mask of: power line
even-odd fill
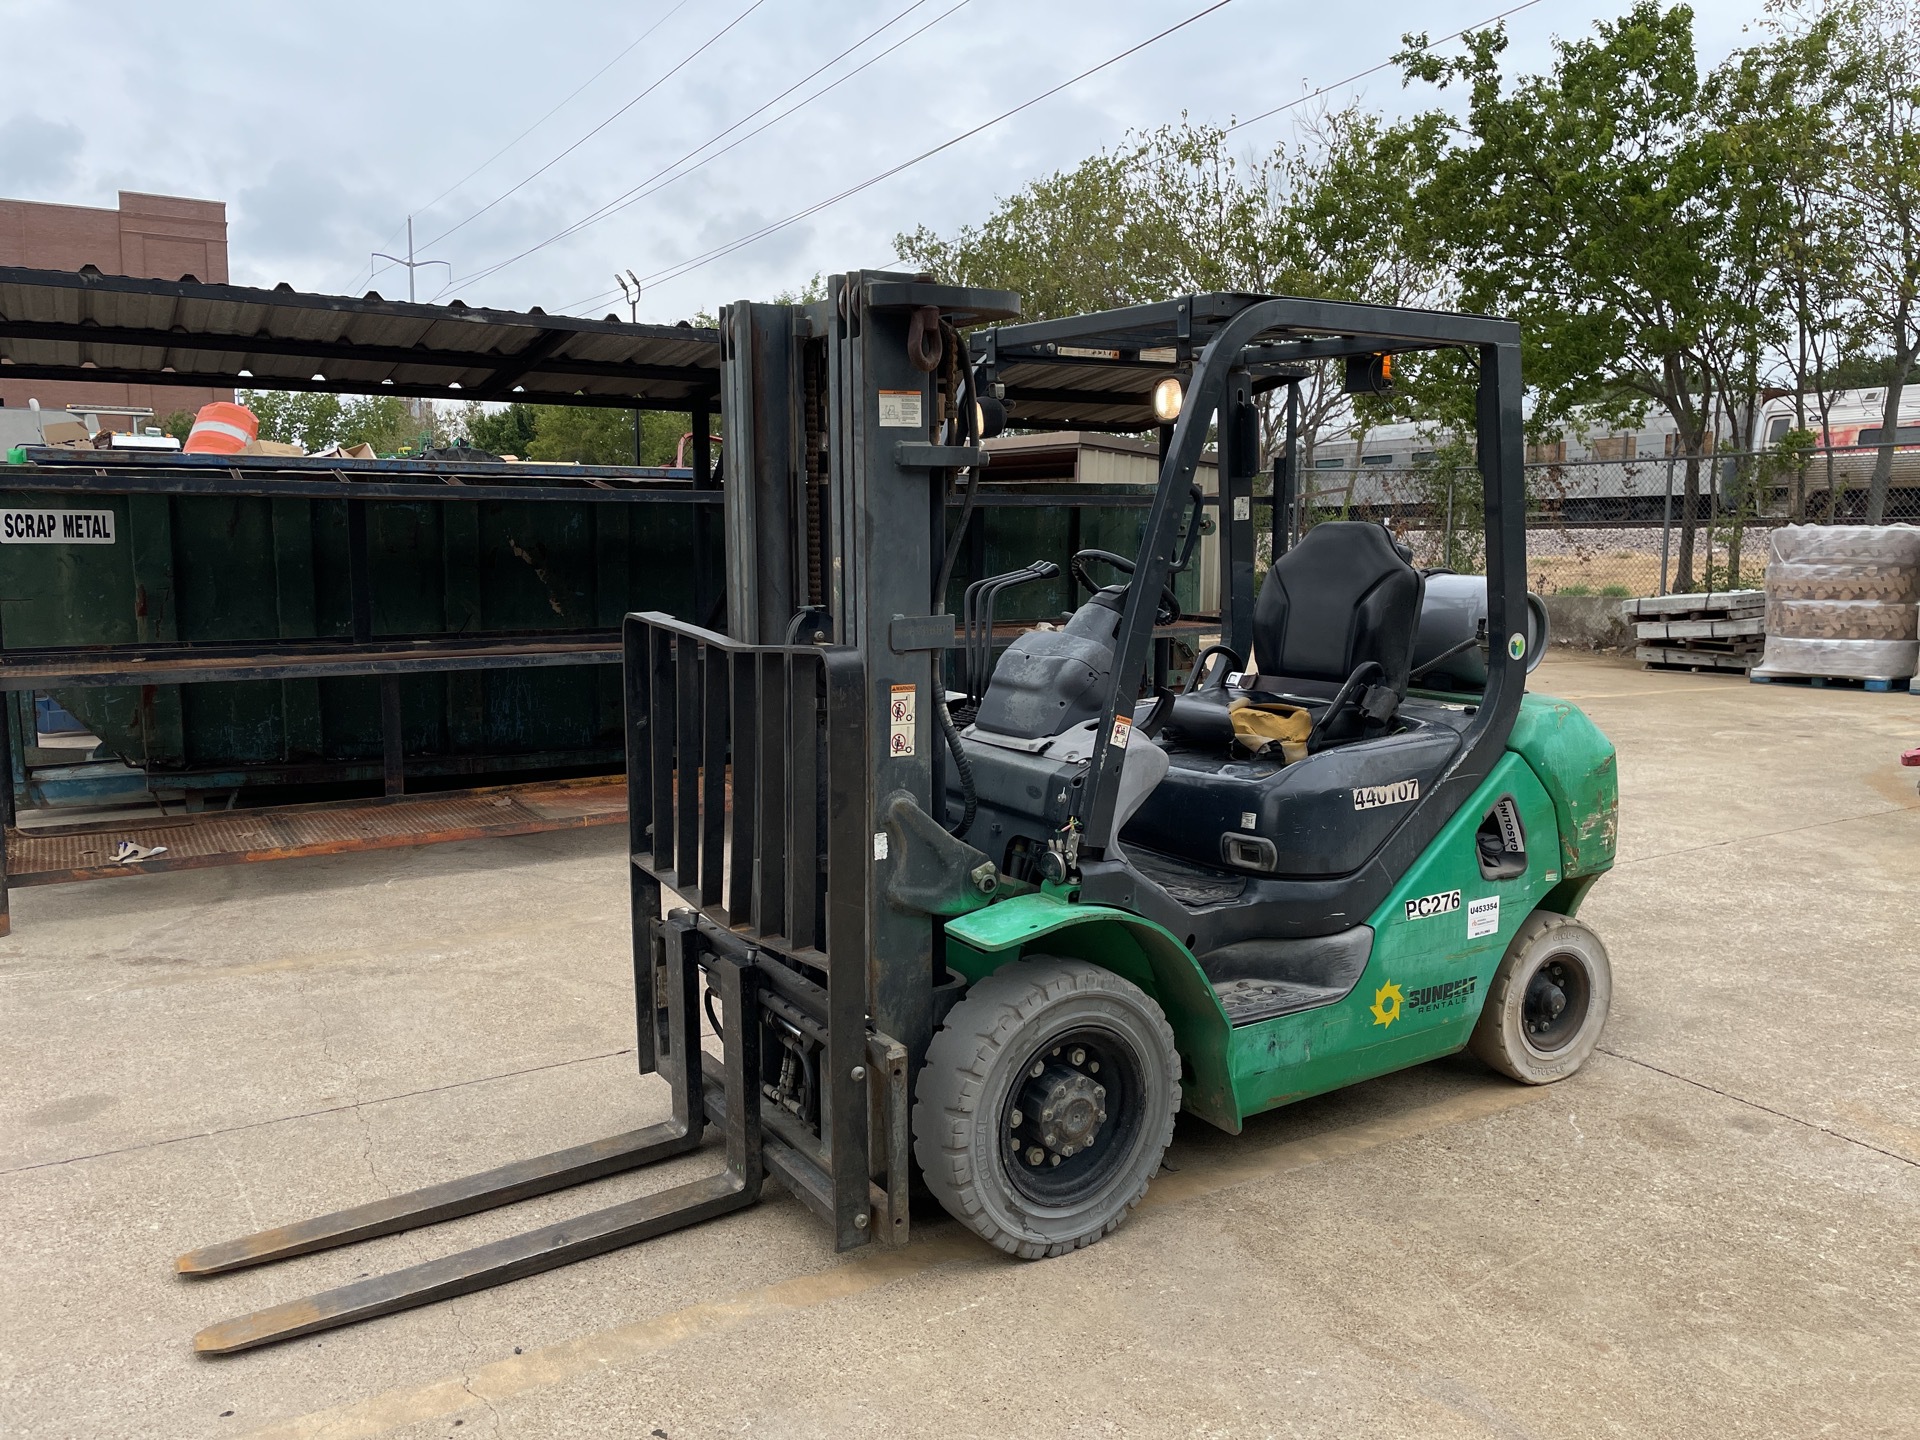
[[[413,212],[408,221],[423,214],[493,164],[550,119],[629,54],[687,4],[689,0],[678,0],[664,14],[598,70],[489,157]],[[370,265],[365,283],[370,285],[383,271],[395,267],[390,264],[386,266]],[[401,226],[379,245],[382,249],[401,233]],[[361,282],[356,281],[353,288],[358,289]]]
[[[971,2],[962,0],[835,80],[685,169],[678,168],[867,44],[930,1],[916,1],[775,96],[648,177],[547,238],[514,255],[449,282],[446,289],[468,285],[487,278],[550,245],[567,238],[674,184],[845,83]]]
[[[753,0],[746,9],[628,101],[545,163],[504,192],[425,244],[428,249],[444,240],[508,198],[559,162],[631,109],[692,62],[765,4],[767,0]]]
[[[566,96],[487,159],[414,212],[416,217],[456,191],[531,134],[622,60],[687,4],[690,0],[678,0],[662,16]]]
[[[1225,131],[1229,133],[1311,101],[1333,90],[1344,87],[1394,66],[1395,60],[1390,58],[1373,66],[1241,121],[1226,126]],[[1459,38],[1470,31],[1478,30],[1539,4],[1542,0],[1526,0],[1477,24],[1469,25],[1439,40],[1429,42],[1426,48],[1433,49]]]
[[[1040,103],[1079,82],[1105,70],[1232,3],[1232,0],[1216,0],[1193,14],[1097,64],[1000,113],[892,167],[773,223],[643,278],[644,285],[672,280],[791,226],[935,156]],[[572,310],[599,303],[610,291],[566,308]]]

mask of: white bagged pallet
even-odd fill
[[[1750,673],[1761,678],[1821,677],[1888,680],[1905,679],[1920,673],[1920,641],[1801,639],[1790,637],[1768,636],[1761,664]]]
[[[1920,526],[1787,526],[1772,536],[1772,561],[1767,570],[1767,637],[1761,664],[1751,673],[1758,678],[1821,677],[1895,681],[1920,673],[1920,623],[1913,598],[1920,586]]]

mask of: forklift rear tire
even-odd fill
[[[1091,1244],[1115,1229],[1144,1196],[1169,1141],[1180,1100],[1180,1061],[1171,1029],[1157,1003],[1129,981],[1084,961],[1038,956],[1015,962],[973,984],[933,1038],[918,1084],[913,1119],[915,1153],[928,1187],[947,1211],[1002,1251],[1028,1260],[1054,1257]]]
[[[1483,1011],[1468,1044],[1473,1053],[1492,1068],[1522,1083],[1538,1085],[1562,1080],[1579,1069],[1596,1045],[1611,1006],[1612,984],[1609,957],[1597,934],[1576,920],[1543,910],[1532,915],[1518,930],[1493,978]]]

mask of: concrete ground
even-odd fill
[[[209,1281],[177,1279],[171,1257],[197,1245],[633,1126],[664,1114],[661,1082],[634,1077],[620,836],[591,832],[20,891],[0,967],[0,1433],[10,1436],[1257,1436],[1910,1436],[1920,1432],[1920,956],[1915,907],[1920,805],[1897,753],[1920,740],[1920,699],[1638,671],[1623,661],[1553,655],[1534,686],[1583,703],[1621,749],[1622,857],[1586,912],[1613,954],[1618,996],[1602,1054],[1568,1083],[1529,1091],[1457,1057],[1261,1118],[1236,1140],[1186,1121],[1142,1212],[1100,1246],[1040,1265],[1010,1261],[931,1217],[905,1252],[834,1256],[815,1221],[781,1193],[749,1213],[473,1297],[222,1361],[195,1358],[189,1337],[208,1322],[710,1170],[711,1154],[441,1228]]]

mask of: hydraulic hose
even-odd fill
[[[977,814],[977,794],[973,774],[959,734],[943,696],[935,711],[936,716],[954,760],[956,773],[960,781],[963,798],[963,813],[957,825],[948,828],[956,838],[965,836]]]
[[[948,388],[956,402],[958,431],[965,443],[978,443],[977,405],[972,367],[965,346],[955,327],[943,320],[940,328],[949,360],[959,383]],[[945,698],[945,687],[943,683],[935,714],[953,758],[963,797],[963,812],[957,827],[948,827],[956,837],[965,836],[977,814],[977,794],[973,773]],[[929,606],[932,614],[947,614],[946,597],[955,563],[975,506],[980,466],[969,466],[961,517],[948,542]]]

